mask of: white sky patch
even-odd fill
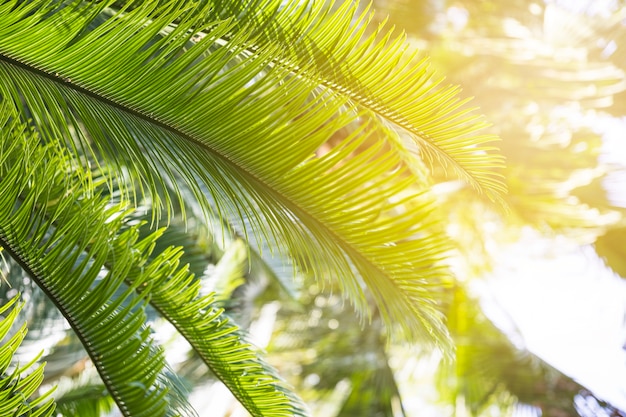
[[[546,0],[545,4],[555,4],[569,11],[583,14],[587,14],[591,16],[606,17],[610,16],[612,12],[619,7],[619,2],[616,0]]]
[[[601,161],[605,163],[623,165],[626,169],[626,117],[619,118],[608,116],[601,118],[600,125],[603,136],[603,153],[601,156]]]
[[[616,118],[607,116],[601,120],[601,126],[603,134],[603,148],[600,157],[600,162],[607,164],[613,169],[607,176],[603,182],[603,186],[606,188],[610,202],[616,206],[626,208],[626,193],[623,192],[626,190],[626,117]]]
[[[564,238],[546,239],[529,232],[525,238],[502,253],[501,261],[493,273],[493,277],[484,288],[502,309],[505,319],[512,319],[522,335],[526,348],[616,407],[626,410],[626,352],[623,347],[626,340],[626,281],[616,276],[604,266],[590,248],[581,248]],[[493,305],[487,310],[493,316],[497,310]],[[496,316],[495,321],[503,319]]]

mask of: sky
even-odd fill
[[[503,250],[500,259],[490,279],[479,289],[488,315],[499,327],[510,332],[512,323],[521,334],[526,348],[603,399],[626,411],[626,281],[608,270],[590,247],[582,247],[563,237],[545,238],[528,229],[520,241]]]

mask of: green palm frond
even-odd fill
[[[359,2],[334,3],[329,7],[323,2],[308,2],[300,8],[286,7],[281,1],[238,0],[223,6],[230,14],[238,17],[239,26],[250,28],[257,36],[248,47],[254,51],[277,43],[281,45],[280,56],[273,59],[273,65],[286,67],[299,76],[320,84],[322,89],[345,99],[347,105],[359,111],[365,111],[383,124],[406,132],[418,147],[420,155],[431,163],[437,162],[455,173],[494,200],[500,200],[505,189],[498,171],[504,167],[502,156],[494,152],[496,148],[491,143],[499,140],[495,135],[480,132],[489,126],[482,117],[466,105],[469,100],[459,98],[460,88],[443,84],[444,79],[431,68],[428,59],[419,57],[416,50],[411,50],[404,33],[393,35],[394,28],[385,27],[385,22],[374,27],[371,23],[374,13],[367,7],[359,13]]]
[[[44,365],[32,369],[39,357],[34,358],[30,363],[10,369],[12,358],[27,332],[25,324],[16,332],[9,337],[11,328],[16,321],[18,314],[24,303],[18,303],[18,295],[0,306],[0,342],[4,340],[0,347],[0,415],[7,416],[21,416],[26,415],[34,417],[48,417],[53,415],[55,408],[55,403],[50,397],[51,391],[44,394],[33,400],[29,400],[38,389],[43,380]]]
[[[387,324],[402,329],[409,339],[423,338],[447,345],[445,333],[432,293],[447,279],[447,271],[440,263],[448,247],[446,237],[432,225],[438,222],[431,199],[397,150],[387,148],[378,135],[379,124],[365,112],[340,111],[349,100],[329,90],[320,94],[319,85],[287,67],[272,64],[283,47],[270,44],[251,52],[248,46],[254,41],[242,27],[233,37],[236,28],[231,19],[206,21],[207,4],[136,2],[133,10],[119,13],[89,31],[93,18],[104,6],[79,3],[62,8],[58,2],[36,2],[26,3],[5,2],[0,8],[0,91],[30,113],[45,141],[63,137],[77,148],[87,149],[137,180],[155,199],[163,181],[184,181],[208,211],[241,225],[245,235],[270,242],[274,248],[290,253],[300,267],[311,270],[319,278],[336,279],[360,312],[368,312],[363,282],[369,287]],[[314,152],[336,132],[361,117],[364,121],[326,154],[315,156]],[[439,126],[443,133],[452,119],[445,118]],[[474,151],[462,157],[472,163]],[[200,40],[189,48],[191,38]]]
[[[238,327],[223,313],[223,309],[217,309],[214,295],[200,296],[200,282],[184,267],[180,267],[178,259],[182,254],[179,248],[170,248],[159,254],[148,266],[137,262],[137,268],[128,272],[127,280],[134,286],[141,288],[148,286],[151,299],[151,305],[183,335],[212,371],[231,391],[253,415],[266,416],[301,416],[306,415],[305,407],[279,380],[275,371],[268,365],[262,362],[243,336]],[[155,233],[141,241],[137,241],[139,234],[134,228],[135,233],[126,240],[118,242],[115,250],[124,251],[126,246],[150,248],[160,233]]]
[[[146,298],[136,295],[135,288],[129,288],[118,293],[129,267],[129,257],[119,254],[115,267],[104,272],[103,266],[114,240],[119,237],[113,233],[120,228],[119,205],[107,208],[105,200],[82,194],[77,181],[73,185],[65,171],[71,167],[65,159],[49,147],[37,147],[37,135],[28,134],[4,102],[0,154],[0,244],[38,284],[63,314],[79,338],[124,415],[166,415],[169,406],[168,389],[161,379],[161,371],[164,366],[163,354],[150,340],[149,329],[144,326]],[[91,256],[84,256],[87,248]]]
[[[186,414],[185,403],[169,393],[176,383],[169,378],[161,349],[155,346],[145,325],[145,307],[148,301],[184,335],[212,369],[252,413],[261,416],[283,416],[306,415],[304,408],[282,383],[271,368],[260,360],[254,350],[243,340],[237,327],[213,305],[213,296],[199,297],[199,283],[185,267],[179,267],[180,249],[171,247],[152,257],[155,241],[162,231],[140,239],[139,225],[126,226],[123,208],[118,205],[107,206],[108,200],[86,194],[78,181],[63,172],[71,167],[66,157],[49,147],[38,146],[36,135],[26,135],[6,104],[0,148],[0,244],[27,271],[61,311],[83,344],[106,386],[124,415],[143,416]]]

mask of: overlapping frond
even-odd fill
[[[136,268],[128,272],[127,279],[131,285],[136,286],[140,282],[139,289],[146,285],[150,290],[151,305],[182,334],[213,372],[253,415],[279,417],[307,415],[305,406],[280,382],[275,371],[271,367],[260,360],[255,352],[242,336],[238,327],[223,313],[223,309],[215,307],[215,298],[213,294],[200,296],[200,283],[186,268],[179,265],[178,259],[182,254],[179,248],[172,247],[162,252],[147,265],[136,263]],[[125,251],[127,246],[150,248],[160,233],[155,233],[140,241],[138,231],[133,229],[134,233],[115,243],[114,251]]]
[[[128,242],[119,242],[119,251],[141,240],[141,246],[153,248],[152,268],[148,269],[139,261],[136,266],[144,270],[151,286],[150,304],[166,319],[170,321],[196,352],[200,358],[246,408],[252,415],[281,417],[308,415],[306,406],[292,393],[273,368],[262,360],[233,321],[225,315],[222,306],[227,304],[233,290],[244,282],[243,276],[248,269],[248,263],[245,245],[241,240],[232,240],[210,274],[203,279],[199,279],[209,262],[206,252],[202,257],[197,241],[191,241],[189,235],[170,223],[167,228],[147,236],[142,236],[142,229],[137,229]],[[138,277],[133,271],[129,271],[127,281],[131,286]],[[251,260],[255,266],[263,267],[262,260]],[[194,227],[194,234],[206,230]],[[197,276],[193,271],[201,267]],[[250,271],[255,275],[264,271]]]
[[[308,66],[274,65],[284,46],[270,43],[251,51],[254,42],[245,27],[237,26],[231,18],[206,20],[211,4],[170,2],[160,6],[155,2],[134,2],[134,9],[117,14],[91,30],[86,29],[102,6],[87,6],[80,2],[50,14],[46,7],[59,7],[58,2],[34,2],[26,3],[5,2],[0,9],[0,91],[31,114],[39,131],[65,138],[75,146],[89,149],[138,181],[154,197],[163,181],[184,181],[208,211],[241,225],[246,233],[292,255],[299,266],[313,271],[318,277],[335,279],[361,312],[368,312],[362,284],[369,286],[387,324],[403,329],[410,340],[421,336],[445,344],[447,339],[432,294],[448,276],[440,261],[448,247],[444,236],[434,224],[433,204],[397,149],[388,150],[375,132],[381,128],[376,121],[367,121],[367,114],[375,107],[360,113],[341,107],[351,99],[330,90],[320,92],[320,80],[302,76],[319,62]],[[329,153],[315,156],[314,152],[341,128],[360,118],[365,121],[345,137]],[[416,97],[416,105],[433,106],[428,97],[447,98],[446,93],[434,92],[425,98]],[[439,119],[438,129],[447,135],[450,118]],[[475,160],[465,153],[462,159],[471,165]],[[323,38],[315,45],[325,48]],[[452,136],[445,139],[454,147]],[[332,38],[329,27],[324,31]]]
[[[176,326],[214,371],[253,414],[261,416],[283,416],[306,415],[304,407],[284,386],[273,371],[243,339],[237,327],[213,305],[213,296],[199,297],[199,283],[185,267],[179,267],[180,249],[170,248],[152,256],[158,232],[139,240],[139,225],[125,226],[123,206],[107,206],[108,199],[89,196],[65,170],[72,165],[50,146],[39,146],[35,135],[26,135],[14,117],[5,112],[0,143],[0,243],[37,282],[64,315],[82,342],[109,391],[124,415],[141,416],[182,415],[188,411],[178,397],[169,396],[169,390],[175,383],[168,378],[161,349],[152,344],[143,307],[149,302]]]
[[[56,399],[58,413],[63,416],[100,417],[112,411],[114,404],[110,396],[108,391],[104,385],[95,381],[87,381],[82,378],[77,381],[62,381],[57,388],[58,395]],[[63,391],[59,392],[61,388]]]
[[[161,373],[164,363],[163,353],[151,343],[149,329],[145,327],[145,297],[137,296],[134,288],[121,289],[130,260],[128,255],[120,254],[115,267],[104,271],[103,266],[120,225],[120,206],[106,207],[106,200],[87,196],[66,171],[70,166],[67,161],[50,147],[39,147],[37,135],[30,134],[3,102],[2,111],[0,145],[0,244],[38,284],[63,314],[81,341],[123,414],[137,416],[175,415],[182,410],[169,409],[168,388],[164,383]],[[89,256],[84,255],[88,248]]]
[[[44,365],[40,365],[32,369],[39,357],[34,358],[30,363],[23,365],[18,365],[11,370],[13,356],[20,345],[27,331],[25,324],[18,330],[11,335],[11,329],[16,321],[23,304],[18,302],[17,296],[0,305],[0,342],[4,341],[0,346],[0,415],[7,416],[17,416],[28,415],[34,417],[48,417],[53,415],[55,408],[55,403],[50,397],[50,391],[33,400],[28,400],[38,389],[43,380]]]

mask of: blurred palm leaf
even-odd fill
[[[27,415],[35,417],[48,417],[53,415],[55,408],[55,402],[49,398],[51,392],[46,393],[33,400],[29,400],[36,391],[43,380],[43,364],[33,369],[32,368],[37,358],[25,365],[18,365],[12,369],[10,367],[13,355],[19,346],[27,331],[25,324],[9,338],[12,325],[16,322],[17,316],[24,303],[18,303],[18,296],[0,306],[0,342],[4,341],[0,346],[0,414],[7,416],[18,416]]]
[[[594,243],[595,250],[601,258],[605,261],[606,265],[623,278],[626,278],[626,228],[621,227],[608,230],[605,234],[599,237]]]
[[[325,295],[317,285],[310,284],[298,303],[284,303],[277,316],[277,323],[269,350],[270,354],[282,366],[283,374],[288,375],[304,398],[308,399],[316,414],[341,417],[372,416],[403,416],[404,412],[399,391],[394,374],[389,364],[388,346],[384,337],[384,330],[381,319],[377,316],[365,327],[361,326],[357,316],[343,311],[339,297]],[[299,370],[292,376],[293,369]]]
[[[470,297],[463,288],[457,287],[454,292],[454,297],[450,304],[448,313],[450,330],[457,347],[456,364],[442,363],[438,375],[438,388],[444,401],[450,404],[463,406],[474,416],[486,415],[490,407],[499,407],[505,415],[525,404],[540,410],[539,415],[576,415],[575,398],[583,389],[580,385],[522,347],[514,344],[510,339],[516,339],[513,335],[506,335],[491,322],[481,311],[478,302]]]
[[[604,134],[611,131],[604,111],[615,111],[616,98],[626,90],[626,70],[620,57],[623,9],[617,10],[609,17],[601,18],[583,13],[567,13],[557,4],[528,3],[520,1],[499,4],[469,0],[464,0],[446,9],[452,26],[453,12],[466,18],[464,25],[428,42],[427,46],[435,65],[445,69],[450,79],[462,84],[492,121],[496,121],[493,131],[503,138],[501,149],[507,160],[505,171],[508,193],[505,199],[513,215],[502,220],[511,225],[529,225],[542,230],[563,233],[589,244],[607,229],[618,224],[622,215],[617,208],[605,203],[608,199],[604,182],[613,168],[606,164]],[[453,195],[451,202],[470,200],[479,203],[473,195]],[[615,56],[606,49],[611,42],[616,47]],[[436,181],[448,180],[444,175],[437,175]],[[481,224],[462,229],[482,229]],[[468,233],[459,232],[458,236],[463,240]],[[487,240],[494,237],[480,236],[477,240]],[[503,227],[509,234],[515,227]]]
[[[56,398],[57,408],[57,412],[64,416],[99,417],[111,412],[114,406],[114,403],[105,386],[96,382],[89,383],[84,377],[79,380],[61,381],[57,389],[59,391]]]

